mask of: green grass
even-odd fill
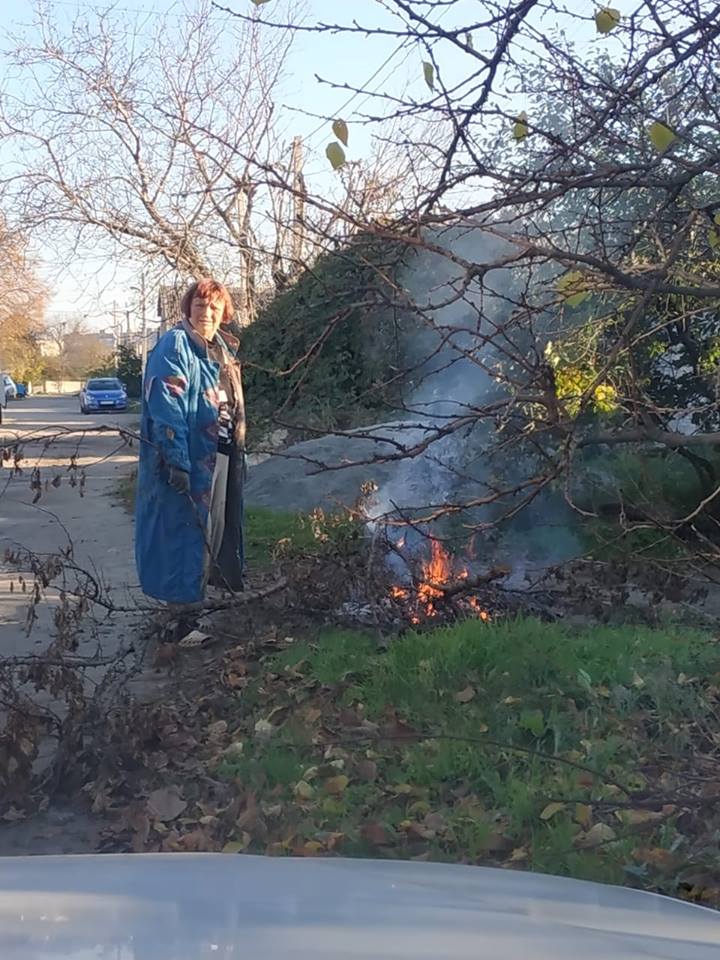
[[[634,627],[569,629],[528,619],[486,624],[470,621],[425,633],[407,633],[381,651],[372,637],[357,632],[329,630],[291,647],[267,664],[268,675],[258,681],[246,754],[240,763],[226,764],[222,772],[269,794],[282,808],[275,839],[280,846],[324,845],[328,834],[341,836],[340,851],[354,855],[428,856],[433,859],[518,865],[581,878],[620,882],[652,875],[639,850],[689,851],[693,839],[669,815],[663,823],[650,822],[641,808],[642,836],[626,822],[625,808],[637,789],[667,797],[676,774],[696,747],[702,719],[717,705],[720,651],[714,638],[678,627],[655,630]],[[270,742],[255,739],[252,725],[268,715],[278,728]],[[324,755],[311,745],[321,724],[324,738],[335,736],[339,744]],[[363,724],[392,736],[353,744]],[[654,876],[645,882],[673,893],[671,878]],[[607,838],[595,848],[586,847],[592,826]],[[408,727],[422,736],[407,743],[396,739]],[[297,781],[309,783],[311,796],[297,799]],[[362,769],[371,759],[378,776],[369,780]],[[340,790],[328,790],[339,774],[347,779]],[[386,841],[378,845],[374,832],[383,831]]]
[[[301,515],[259,507],[247,507],[245,511],[245,545],[247,562],[254,569],[262,569],[270,566],[278,553],[288,553],[293,551],[312,550],[316,543],[312,528],[307,519]]]
[[[349,535],[350,525],[343,517],[329,517],[316,521],[312,517],[260,507],[247,507],[245,511],[245,541],[246,561],[253,570],[262,570],[271,566],[279,555],[290,556],[294,553],[319,553],[328,541],[338,544]],[[136,489],[136,470],[118,481],[114,489],[114,496],[130,512],[134,512]]]

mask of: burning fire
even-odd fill
[[[431,557],[422,564],[419,584],[414,590],[396,585],[391,587],[390,594],[393,599],[406,601],[411,608],[410,619],[412,623],[417,624],[424,618],[438,616],[437,601],[445,597],[446,593],[442,588],[469,579],[469,571],[464,567],[458,571],[454,570],[452,557],[439,540],[431,538]],[[473,611],[478,618],[485,622],[490,619],[490,615],[477,598],[472,596],[464,598],[464,604]],[[397,545],[404,545],[404,538]]]
[[[426,615],[433,617],[436,613],[434,602],[437,598],[442,598],[444,594],[437,586],[443,586],[450,583],[452,578],[452,566],[450,556],[437,539],[431,539],[431,556],[429,561],[422,565],[422,579],[417,589],[419,603],[424,607]]]
[[[476,611],[478,618],[485,622],[490,621],[490,615],[488,611],[482,607],[478,599],[474,597],[470,597],[468,600],[469,606],[473,608]]]

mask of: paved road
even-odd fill
[[[115,602],[123,605],[138,594],[132,547],[132,519],[112,495],[120,480],[132,470],[137,449],[123,447],[117,433],[70,435],[44,449],[42,444],[26,443],[22,476],[11,477],[6,464],[0,473],[0,657],[35,652],[48,641],[52,627],[52,591],[30,636],[25,631],[27,600],[17,589],[18,571],[1,562],[7,549],[24,548],[38,554],[50,554],[66,548],[71,540],[75,561],[103,580]],[[80,415],[77,398],[31,397],[24,401],[8,403],[0,430],[3,445],[16,436],[46,436],[63,427],[81,431],[95,425],[136,427],[137,414]],[[115,650],[129,627],[125,617],[101,627],[99,636],[86,635],[80,650],[90,651],[100,638],[106,653]],[[59,476],[62,480],[57,488],[50,484],[36,505],[32,505],[31,476],[34,466],[39,467],[44,482]],[[86,473],[84,496],[67,482],[69,458],[74,454]],[[10,592],[10,582],[15,581],[15,592]]]

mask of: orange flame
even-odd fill
[[[478,618],[484,622],[488,622],[491,618],[489,612],[483,608],[476,597],[471,597],[468,601],[469,605],[476,611]]]
[[[444,596],[442,587],[454,580],[469,580],[469,572],[466,567],[455,573],[451,556],[439,540],[431,538],[431,554],[429,560],[423,563],[421,569],[421,579],[414,596],[407,588],[393,586],[390,592],[393,599],[414,601],[409,618],[414,625],[421,622],[421,614],[425,617],[437,617],[436,600]],[[471,597],[467,602],[481,620],[487,622],[491,616],[480,604],[477,598]]]

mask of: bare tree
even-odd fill
[[[96,10],[78,16],[68,29],[58,25],[49,9],[40,4],[32,33],[18,40],[11,57],[17,80],[3,92],[0,131],[7,147],[24,161],[5,177],[5,190],[26,224],[63,244],[115,246],[149,262],[160,262],[187,277],[214,272],[231,279],[241,275],[249,293],[242,310],[251,314],[258,250],[267,241],[256,232],[268,200],[262,167],[283,151],[274,124],[275,98],[291,40],[291,33],[272,33],[253,23],[220,22],[204,1],[184,17],[151,17],[144,23],[122,21],[122,12]]]

